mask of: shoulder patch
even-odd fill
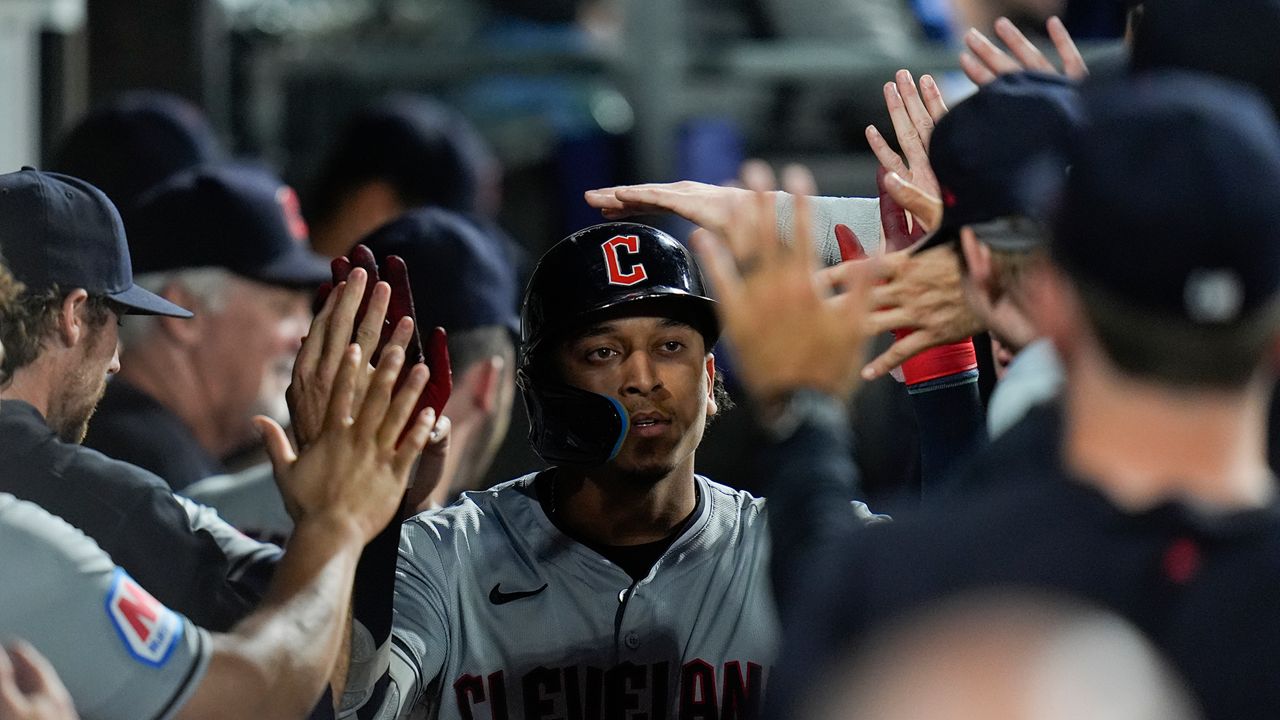
[[[132,657],[145,665],[156,668],[162,667],[168,660],[182,635],[183,624],[177,614],[163,605],[138,584],[122,568],[116,567],[105,605],[105,609],[112,624]]]

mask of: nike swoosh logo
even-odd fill
[[[500,605],[525,598],[534,596],[547,589],[548,585],[544,583],[544,585],[534,590],[505,593],[500,590],[500,584],[495,584],[489,594],[489,599],[492,604],[496,605]]]

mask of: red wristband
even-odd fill
[[[971,338],[960,341],[928,349],[904,361],[901,366],[905,385],[909,386],[977,369],[976,353]],[[893,330],[895,338],[900,339],[912,333],[911,329]]]

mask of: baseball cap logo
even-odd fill
[[[1184,285],[1184,301],[1188,316],[1195,322],[1223,322],[1237,319],[1243,306],[1244,296],[1243,282],[1234,271],[1227,269],[1196,269],[1189,274]]]
[[[277,191],[275,197],[283,212],[287,227],[292,238],[297,244],[304,244],[308,241],[309,229],[302,215],[298,196],[292,187],[286,185],[280,187]]]
[[[639,251],[639,235],[627,235],[625,236],[614,236],[602,245],[610,284],[628,286],[641,282],[647,278],[647,272],[643,264],[638,261]]]

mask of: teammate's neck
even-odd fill
[[[556,470],[552,487],[551,506],[555,508],[557,522],[565,525],[577,536],[600,545],[634,545],[658,541],[665,537],[694,511],[697,500],[692,455],[656,483],[642,485],[609,472],[605,469],[589,472],[560,468]]]
[[[1267,394],[1259,381],[1243,392],[1171,389],[1123,376],[1099,358],[1080,357],[1066,384],[1066,418],[1063,442],[1065,464],[1074,474],[1098,487],[1117,504],[1137,511],[1174,498],[1225,510],[1258,507],[1271,502],[1274,492],[1272,475],[1266,461]]]

